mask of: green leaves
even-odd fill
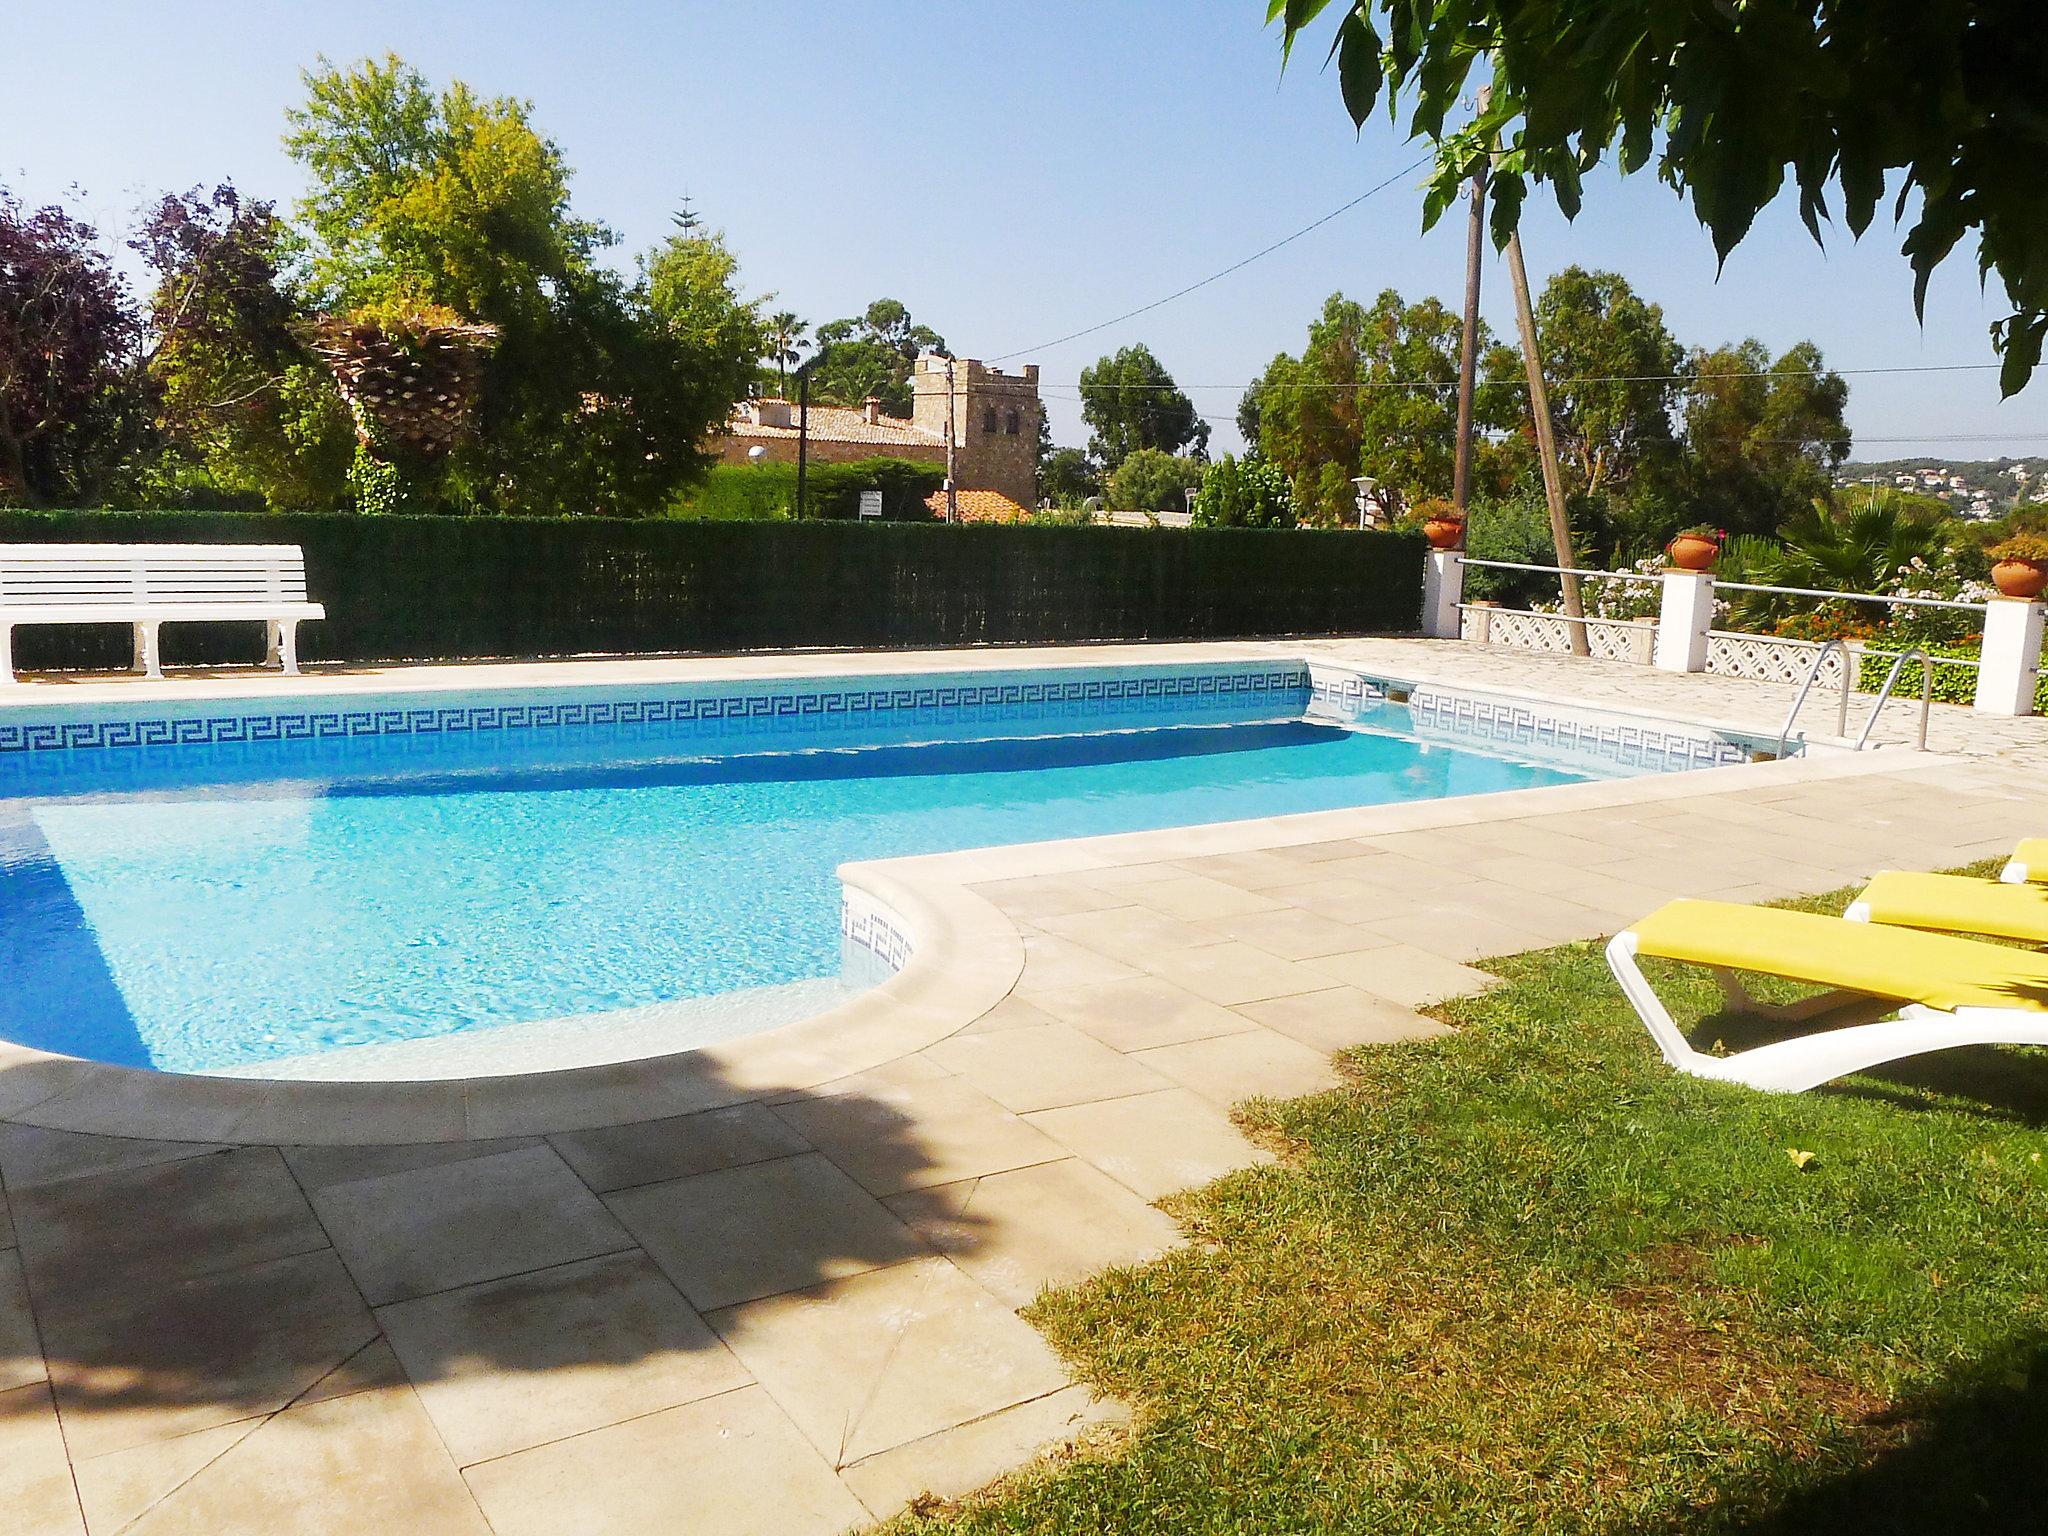
[[[1382,100],[1439,149],[1424,205],[1425,228],[1443,213],[1475,165],[1475,146],[1497,141],[1505,148],[1491,229],[1498,244],[1515,228],[1529,184],[1546,185],[1567,216],[1578,209],[1581,176],[1612,146],[1625,173],[1648,166],[1690,202],[1723,260],[1747,235],[1758,213],[1792,184],[1801,217],[1816,240],[1824,238],[1835,188],[1850,233],[1865,231],[1891,183],[1920,303],[1931,272],[1974,235],[1985,276],[2001,280],[2013,312],[1991,329],[2008,394],[2021,389],[2038,363],[2048,322],[2048,210],[2039,168],[2048,161],[2048,114],[2040,106],[2048,69],[2048,32],[2037,0],[1354,0],[1343,8],[1329,52],[1347,113],[1360,125]],[[1325,0],[1268,0],[1267,20],[1283,22],[1283,56],[1327,8]],[[1490,68],[1492,103],[1481,112],[1466,97],[1473,69]]]

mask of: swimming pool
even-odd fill
[[[46,1051],[175,1073],[320,1076],[322,1057],[507,1028],[581,1029],[613,1020],[649,1054],[686,1048],[815,1013],[841,997],[841,890],[834,871],[844,862],[1552,785],[1691,762],[1674,744],[1607,743],[1524,720],[1509,727],[1448,702],[1290,662],[1203,667],[1090,668],[672,689],[653,697],[574,693],[358,701],[347,708],[189,711],[157,718],[58,716],[41,746],[0,753],[0,1037]]]

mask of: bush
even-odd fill
[[[1526,496],[1472,503],[1467,519],[1466,550],[1468,558],[1550,566],[1558,564],[1545,501],[1539,496]],[[1518,609],[1558,599],[1559,578],[1547,574],[1466,567],[1465,600],[1487,600]]]
[[[878,456],[849,463],[812,463],[806,466],[806,518],[857,520],[861,491],[882,490],[884,519],[923,522],[931,518],[925,499],[944,485],[943,466]],[[797,500],[797,469],[793,463],[770,462],[757,464],[721,464],[711,469],[700,482],[677,492],[665,511],[670,518],[711,521],[773,521],[793,518]]]
[[[1172,455],[1158,449],[1138,449],[1129,454],[1109,478],[1110,505],[1119,509],[1149,512],[1186,511],[1186,492],[1201,483],[1203,469],[1195,460]]]
[[[376,661],[820,647],[894,647],[1412,631],[1419,618],[1421,541],[1394,534],[1303,535],[1256,530],[1202,530],[1156,538],[1106,528],[891,523],[479,518],[219,513],[0,513],[0,542],[250,542],[299,544],[305,553],[310,591],[330,615],[301,632],[301,653],[310,660]],[[24,628],[15,635],[23,667],[126,667],[130,656],[126,626]],[[254,658],[257,625],[179,625],[164,630],[165,657],[174,664]]]
[[[1291,489],[1282,470],[1249,453],[1241,462],[1228,454],[1206,467],[1193,506],[1193,525],[1200,527],[1246,527],[1293,528],[1297,521]]]

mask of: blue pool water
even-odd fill
[[[508,733],[423,758],[401,740],[352,744],[322,771],[250,777],[198,752],[98,773],[90,792],[0,801],[0,1035],[42,1049],[171,1071],[216,1072],[309,1053],[615,1010],[831,976],[840,968],[838,864],[857,860],[1530,787],[1584,778],[1584,774],[1296,718],[1188,723],[1155,720],[1113,733],[727,754],[627,745],[601,731]]]

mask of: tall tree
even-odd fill
[[[1862,235],[1891,187],[1897,222],[1911,218],[1902,247],[1916,274],[1916,310],[1933,271],[1973,234],[1981,275],[1999,275],[2012,311],[1991,328],[2008,396],[2025,386],[2048,339],[2048,220],[2038,170],[2048,155],[2048,118],[2039,109],[2042,80],[2048,79],[2048,33],[2036,0],[1934,0],[1916,5],[1847,0],[1749,0],[1735,5],[1687,0],[1340,0],[1333,58],[1348,113],[1362,126],[1384,94],[1390,114],[1407,104],[1409,132],[1436,145],[1436,171],[1424,200],[1426,226],[1453,205],[1471,172],[1492,155],[1493,236],[1501,244],[1516,226],[1530,183],[1547,184],[1567,217],[1577,214],[1584,176],[1612,151],[1625,173],[1657,159],[1659,178],[1689,200],[1723,258],[1748,234],[1756,214],[1792,180],[1803,219],[1817,241],[1836,196],[1851,234]],[[1282,19],[1286,52],[1332,0],[1267,0],[1267,20]],[[1491,80],[1486,106],[1461,126],[1446,126],[1479,83],[1474,72]]]
[[[872,302],[860,316],[843,318],[820,325],[815,332],[820,351],[812,367],[813,398],[852,407],[870,396],[879,398],[886,414],[907,418],[912,412],[913,394],[910,378],[917,357],[925,352],[946,352],[945,339],[929,327],[913,323],[907,307],[897,300],[884,298]]]
[[[32,505],[91,498],[119,451],[132,410],[133,362],[140,326],[126,286],[97,245],[95,230],[52,205],[29,211],[0,187],[0,496],[22,496]]]
[[[1174,457],[1188,451],[1198,458],[1205,455],[1211,429],[1157,358],[1141,343],[1102,358],[1082,372],[1079,380],[1083,419],[1091,429],[1090,454],[1111,477],[1132,452],[1150,448]]]
[[[1665,325],[1660,306],[1642,301],[1620,274],[1571,266],[1551,277],[1534,309],[1561,461],[1570,493],[1589,496],[1609,491],[1624,497],[1638,469],[1667,467],[1677,448],[1671,417],[1685,352]]]
[[[1690,496],[1697,512],[1731,531],[1769,533],[1829,492],[1833,468],[1846,458],[1851,439],[1844,417],[1849,387],[1839,375],[1827,371],[1818,347],[1802,341],[1773,361],[1761,342],[1750,339],[1734,345],[1694,352],[1688,361],[1684,419]]]
[[[631,288],[594,260],[614,235],[571,214],[565,157],[532,126],[530,105],[510,98],[482,98],[458,81],[437,94],[416,70],[391,56],[343,70],[324,62],[306,77],[308,101],[292,114],[287,146],[311,182],[299,209],[308,229],[311,282],[326,307],[404,330],[406,319],[428,309],[496,327],[497,342],[484,370],[479,431],[441,470],[436,495],[458,506],[540,513],[651,512],[704,462],[700,445],[751,383],[759,329],[737,324],[751,338],[741,384],[725,355],[711,356],[687,337],[691,292],[715,303],[722,244],[687,232],[669,254],[656,253],[679,307],[657,315],[652,303],[653,277]]]
[[[764,355],[776,364],[778,377],[778,394],[787,396],[788,366],[797,361],[810,327],[792,311],[782,310],[768,317],[766,322],[767,350]]]
[[[1306,517],[1326,523],[1345,519],[1352,504],[1351,477],[1365,475],[1379,481],[1394,501],[1448,495],[1454,466],[1460,317],[1433,298],[1410,304],[1392,289],[1383,291],[1370,308],[1333,293],[1312,325],[1301,356],[1276,356],[1253,389],[1260,452],[1288,475]],[[1485,426],[1504,425],[1503,413],[1520,402],[1504,387],[1481,388],[1475,401],[1476,418]]]
[[[132,245],[157,277],[148,308],[150,371],[157,384],[159,419],[173,457],[197,461],[209,483],[230,496],[253,495],[275,510],[330,509],[342,502],[355,439],[348,412],[326,366],[311,354],[298,331],[307,314],[285,269],[290,235],[269,201],[243,199],[229,183],[211,190],[164,197],[149,213]]]

